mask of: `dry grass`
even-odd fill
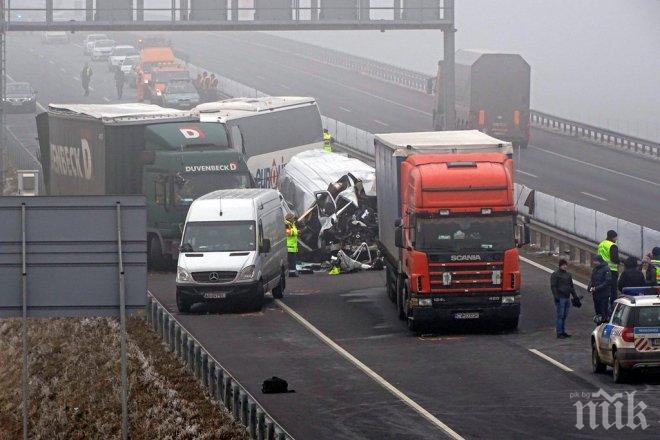
[[[86,319],[31,319],[29,335],[30,343],[30,439],[120,439],[121,417],[119,363],[119,326],[117,320],[104,318]],[[133,317],[128,320],[129,399],[130,439],[248,439],[244,429],[232,421],[227,413],[208,397],[190,374],[185,371],[177,358],[166,350],[161,341],[147,326],[143,317]],[[0,440],[18,439],[22,437],[21,376],[21,322],[17,319],[0,320]]]

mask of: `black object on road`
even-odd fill
[[[278,377],[274,376],[272,378],[264,380],[262,387],[262,393],[266,394],[287,393],[294,393],[296,390],[288,390],[288,385],[287,381]]]

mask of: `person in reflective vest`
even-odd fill
[[[288,255],[289,276],[293,277],[297,277],[298,273],[296,265],[297,264],[298,242],[298,230],[295,221],[295,216],[290,213],[286,215],[285,222],[285,231]]]
[[[607,233],[607,238],[599,243],[597,250],[597,254],[607,263],[612,275],[611,281],[610,298],[610,308],[612,307],[614,302],[617,298],[618,282],[618,267],[621,262],[619,257],[618,248],[616,244],[618,235],[616,231],[610,229]]]
[[[323,129],[323,150],[326,152],[332,152],[332,145],[333,139],[331,135],[328,131],[327,129]]]
[[[647,285],[652,286],[660,286],[660,247],[653,247],[649,260],[649,263],[646,272],[646,279]]]

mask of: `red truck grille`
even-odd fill
[[[451,263],[430,263],[429,268],[431,288],[431,293],[464,292],[481,292],[500,291],[502,287],[502,283],[494,284],[492,276],[494,271],[502,271],[503,267],[503,262],[461,262]],[[451,281],[449,285],[445,285],[443,279],[446,272],[451,273]]]

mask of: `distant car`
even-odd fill
[[[624,382],[633,371],[644,368],[660,367],[660,288],[648,288],[654,291],[654,295],[632,296],[624,295],[615,301],[611,318],[604,322],[600,322],[591,335],[592,357],[592,369],[594,373],[605,373],[607,366],[612,366],[614,382],[619,383]]]
[[[62,31],[48,31],[42,33],[41,40],[43,44],[52,44],[54,43],[65,44],[69,42],[69,37],[67,33]]]
[[[107,59],[111,53],[116,44],[114,40],[98,40],[94,42],[91,54],[92,61],[102,61]]]
[[[137,50],[133,46],[127,45],[116,45],[112,50],[112,51],[108,57],[108,71],[114,71],[119,68],[124,59],[128,56],[138,56],[139,54]]]
[[[94,46],[94,42],[95,42],[99,40],[107,40],[108,38],[106,34],[90,34],[85,37],[83,48],[84,48],[84,52],[86,55],[90,55]]]
[[[136,88],[137,74],[136,68],[140,62],[140,58],[139,54],[134,56],[128,56],[121,62],[120,68],[124,74],[125,82],[132,88]]]
[[[32,88],[30,84],[25,82],[6,83],[6,94],[4,110],[8,113],[32,113],[36,112],[36,93]]]
[[[162,91],[156,91],[155,97],[153,94],[151,100],[153,104],[155,104],[170,108],[185,109],[190,109],[200,104],[200,97],[198,92],[191,80],[174,80],[165,84],[165,86]]]

